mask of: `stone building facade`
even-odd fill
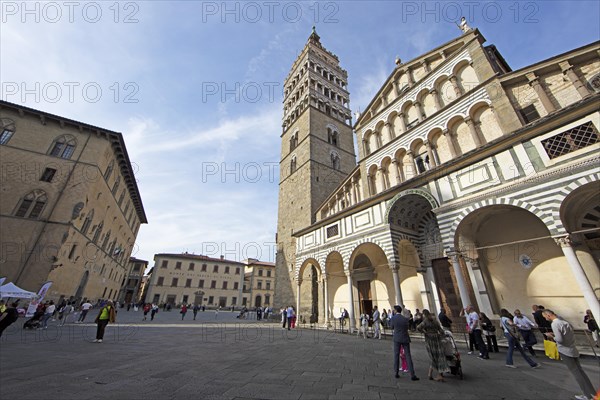
[[[245,265],[245,274],[243,292],[243,298],[242,305],[249,307],[269,307],[273,306],[274,298],[275,276],[275,263],[266,262],[255,259],[249,259],[244,261]]]
[[[148,261],[135,258],[136,257],[131,257],[128,264],[128,271],[123,280],[121,291],[119,295],[119,300],[122,304],[137,303],[141,295],[143,276],[148,265]]]
[[[454,316],[469,303],[490,315],[497,315],[500,308],[529,310],[532,304],[541,304],[556,311],[581,328],[585,308],[600,316],[598,297],[600,293],[600,112],[600,46],[599,41],[513,71],[495,46],[487,44],[479,30],[467,29],[461,36],[403,64],[399,59],[395,68],[354,126],[359,152],[359,161],[312,213],[310,224],[294,229],[289,247],[294,251],[293,265],[277,263],[278,273],[290,274],[289,282],[276,288],[276,300],[294,297],[300,315],[317,312],[322,323],[339,314],[341,308],[348,308],[353,322],[358,314],[370,311],[374,305],[385,308],[404,303],[409,309],[426,308],[437,312],[443,306]],[[280,225],[290,211],[280,197]],[[308,137],[326,129],[323,124],[313,132],[298,132]],[[311,197],[311,188],[306,181],[302,189]],[[288,131],[283,132],[284,151]],[[321,192],[312,199],[323,199]]]
[[[177,254],[160,253],[154,256],[154,265],[147,287],[146,301],[158,304],[165,303],[177,306],[181,304],[196,304],[214,308],[219,307],[223,308],[233,306],[237,307],[241,304],[245,264],[238,262],[224,259],[224,257],[214,258],[202,255],[196,255],[187,253]]]
[[[128,269],[128,262],[140,225],[147,222],[141,198],[122,134],[66,118],[0,100],[0,163],[1,167],[0,188],[0,236],[1,254],[0,275],[29,291],[37,291],[45,281],[53,281],[47,299],[116,299]]]

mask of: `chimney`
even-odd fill
[[[221,260],[224,260],[224,256],[222,254],[220,257]]]

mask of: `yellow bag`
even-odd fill
[[[544,347],[546,356],[552,359],[556,360],[560,360],[560,356],[558,350],[556,342],[547,340],[544,340]]]

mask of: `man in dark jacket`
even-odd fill
[[[408,367],[412,380],[416,381],[420,379],[415,375],[410,349],[410,337],[408,332],[409,328],[409,319],[401,315],[402,308],[399,305],[394,306],[395,313],[390,321],[390,325],[393,331],[394,359],[394,367],[395,377],[399,379],[399,364],[400,346],[404,347],[404,351]]]
[[[451,330],[452,321],[450,319],[447,315],[445,310],[443,307],[440,311],[438,318],[442,326],[443,327],[449,330]]]
[[[544,307],[537,305],[533,305],[532,308],[533,313],[534,321],[537,324],[538,328],[545,338],[546,336],[545,334],[552,331],[550,323],[544,318],[542,314]]]

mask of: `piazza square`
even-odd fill
[[[587,0],[570,2],[239,2],[3,2],[1,7],[0,182],[0,394],[3,399],[135,398],[294,399],[478,398],[600,399],[600,83],[599,3]]]

